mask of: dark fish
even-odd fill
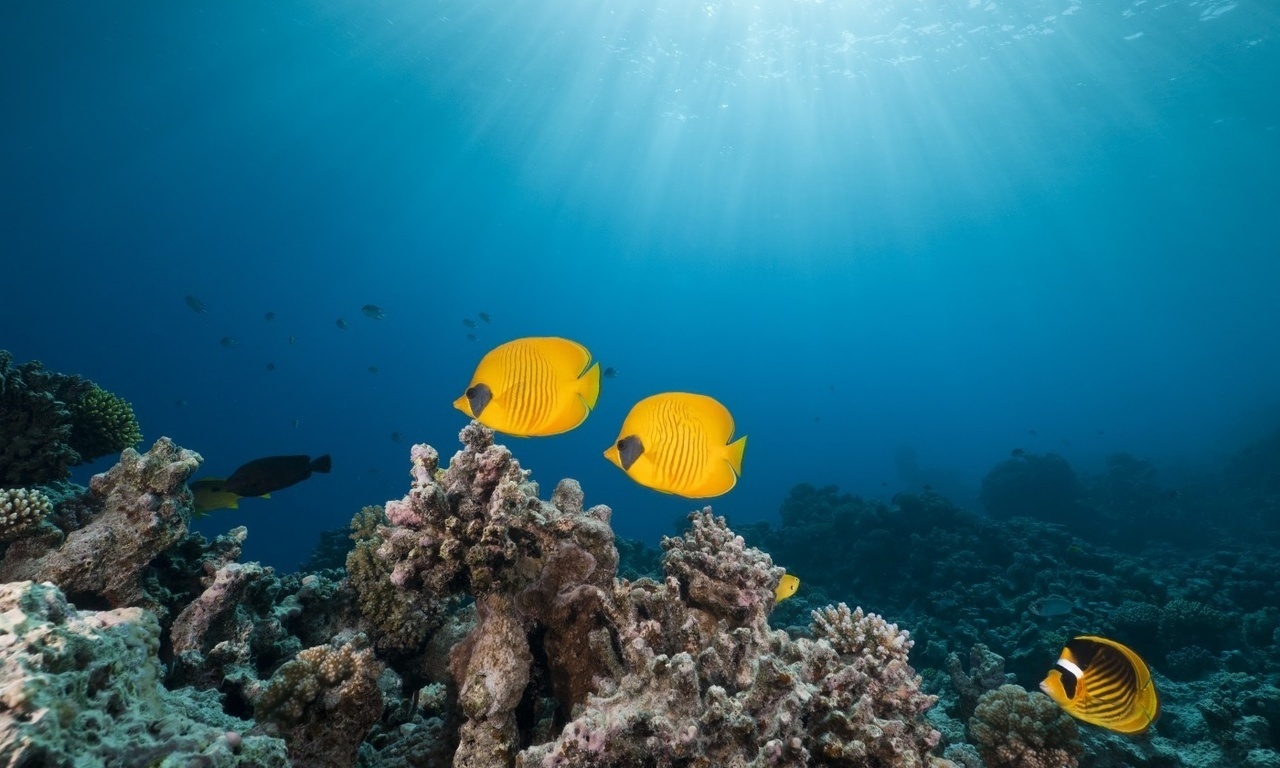
[[[175,406],[179,408],[184,407],[188,402],[184,399],[177,399],[175,402]]]
[[[1133,650],[1113,640],[1096,636],[1078,636],[1069,641],[1063,649],[1058,660],[1039,687],[1070,715],[1086,722],[1123,734],[1140,734],[1147,731],[1160,714],[1160,704],[1148,666]]]
[[[184,298],[184,302],[190,309],[199,314],[207,313],[205,307],[199,299],[192,295],[186,295]]]
[[[266,369],[269,373],[270,372],[274,371],[276,367],[274,363],[270,362],[269,361],[266,365]]]
[[[342,318],[338,318],[335,323],[337,327],[343,330],[348,329],[348,324],[346,320]]]
[[[1038,434],[1036,429],[1029,429],[1027,433],[1031,436],[1035,436]]]
[[[491,317],[487,313],[483,312],[479,312],[478,317],[485,323],[491,323]]]
[[[378,366],[369,366],[367,370],[369,374],[374,375],[378,374],[379,370]]]
[[[610,366],[605,368],[602,373],[603,377],[610,379],[615,378],[618,374],[618,370],[614,367]]]
[[[309,478],[313,472],[328,473],[331,467],[331,457],[326,454],[313,460],[304,455],[275,456],[253,460],[236,469],[226,481],[223,489],[239,496],[258,496],[285,488]]]
[[[402,442],[403,436],[398,431],[394,431],[390,434],[390,438],[393,442],[398,443]]]
[[[380,320],[385,318],[385,313],[381,308],[376,305],[371,304],[367,304],[362,307],[361,311],[365,316],[376,320]]]
[[[272,311],[265,312],[264,319],[267,321],[274,321],[276,318],[276,313]]]
[[[1024,457],[1026,454],[1025,450],[1021,448],[1016,448],[1011,451],[1011,456],[1017,458]]]
[[[233,348],[239,345],[233,337],[226,336],[221,339],[219,343],[223,346],[227,348]]]
[[[462,323],[468,328],[474,329],[478,325],[472,320],[468,318],[463,318]]]
[[[292,345],[296,343],[296,336],[291,334],[288,338],[288,343]]]
[[[467,340],[474,342],[478,341],[478,337],[472,333],[467,333],[466,336]]]

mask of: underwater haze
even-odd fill
[[[356,510],[406,493],[411,443],[431,443],[447,458],[468,418],[452,407],[486,351],[514,338],[554,334],[579,341],[618,376],[604,380],[597,408],[577,430],[553,438],[503,438],[548,493],[560,477],[580,479],[589,504],[610,504],[617,534],[653,543],[702,502],[644,489],[602,458],[632,404],[655,391],[705,392],[727,405],[748,445],[738,487],[709,503],[735,523],[775,519],[790,487],[803,481],[881,500],[928,485],[975,510],[982,477],[1013,450],[1058,454],[1085,471],[1124,451],[1172,472],[1211,466],[1280,424],[1280,10],[1267,0],[983,2],[448,0],[84,4],[49,0],[0,9],[0,259],[0,348],[91,379],[133,403],[147,446],[162,434],[205,458],[198,476],[223,477],[251,459],[282,454],[332,455],[333,471],[201,520],[207,535],[247,525],[245,557],[291,571],[307,558],[323,529],[344,528]],[[77,472],[81,481],[112,458]]]

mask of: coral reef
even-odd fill
[[[135,607],[99,612],[75,610],[55,586],[28,582],[0,584],[0,752],[9,766],[168,765],[240,766],[262,768],[289,766],[282,740],[247,733],[253,724],[224,715],[215,698],[187,689],[169,692],[160,684],[159,627],[153,614]]]
[[[0,563],[0,581],[54,581],[75,604],[99,607],[142,606],[163,615],[165,608],[148,591],[144,576],[149,563],[184,537],[192,498],[185,482],[201,461],[199,454],[180,448],[167,438],[160,438],[145,455],[127,448],[114,468],[91,479],[90,492],[97,512],[82,527],[65,536],[24,538],[10,545]]]
[[[1280,694],[1271,678],[1280,657],[1280,564],[1265,546],[1189,555],[1166,540],[1133,543],[1140,556],[1107,545],[1109,533],[1018,517],[996,520],[961,509],[935,492],[897,494],[889,504],[807,485],[794,488],[782,510],[782,527],[759,523],[733,529],[708,509],[690,514],[686,533],[664,539],[660,550],[614,540],[608,506],[588,506],[577,481],[558,482],[549,498],[489,430],[472,423],[446,469],[429,445],[411,448],[411,485],[405,497],[359,511],[347,536],[326,537],[321,571],[284,575],[239,559],[245,528],[210,541],[186,531],[191,499],[184,483],[201,459],[162,438],[144,455],[130,449],[86,490],[65,484],[0,490],[0,524],[19,517],[30,524],[1,546],[0,624],[0,751],[35,764],[68,765],[80,753],[103,764],[322,766],[502,768],[564,766],[904,766],[1142,768],[1275,765],[1280,759]],[[1034,689],[1068,638],[1082,633],[1109,635],[1136,648],[1151,664],[1164,705],[1162,718],[1147,737],[1127,738],[1076,723]],[[1071,503],[1105,520],[1195,507],[1160,488],[1149,463],[1121,456],[1099,477],[1086,476]],[[780,564],[802,578],[800,594],[776,604]],[[50,375],[29,366],[4,374],[24,385]],[[1045,613],[1038,597],[1067,597]]]

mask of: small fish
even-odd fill
[[[291,334],[288,338],[288,343],[291,345],[296,344],[296,336]]]
[[[1016,448],[1011,450],[1010,455],[1015,458],[1025,457],[1026,453],[1024,449],[1020,448]]]
[[[300,424],[300,419],[295,417],[292,421],[292,427],[295,431],[299,428]]]
[[[369,366],[367,369],[368,373],[372,375],[377,375],[380,369],[376,366]]]
[[[400,443],[404,440],[402,434],[397,431],[393,431],[390,435],[391,440],[396,443]]]
[[[491,323],[491,316],[484,312],[478,312],[478,318],[485,323]]]
[[[258,496],[285,488],[309,478],[313,472],[328,473],[331,468],[331,457],[326,454],[313,460],[305,455],[274,456],[253,460],[236,469],[225,481],[224,489],[239,496]]]
[[[184,399],[177,399],[175,402],[175,406],[179,408],[185,407],[188,402]]]
[[[270,322],[275,320],[277,316],[275,312],[269,311],[265,313],[264,318],[266,321]]]
[[[504,434],[521,437],[554,435],[572,430],[584,421],[596,404],[600,387],[600,365],[592,362],[590,352],[581,344],[558,337],[531,337],[516,340],[497,346],[482,358],[465,393],[453,402],[454,407],[488,427]]]
[[[473,329],[477,328],[477,324],[472,320],[468,318],[463,318],[462,323],[468,328]]]
[[[342,318],[338,318],[335,323],[338,328],[343,330],[347,330],[349,326],[346,320]]]
[[[618,375],[618,371],[615,367],[609,366],[604,369],[603,374],[604,378],[610,379],[614,378]]]
[[[183,301],[193,311],[199,314],[206,314],[206,309],[202,302],[199,299],[192,295],[185,295]]]
[[[243,497],[225,490],[225,478],[203,478],[188,484],[194,498],[194,515],[197,519],[214,510],[221,509],[238,509],[238,501]],[[268,493],[258,498],[270,498]]]
[[[372,319],[379,320],[386,318],[385,312],[378,306],[371,304],[366,304],[361,309],[362,314]]]
[[[625,418],[617,440],[603,455],[638,483],[655,490],[691,498],[704,498],[722,495],[734,487],[741,473],[746,436],[730,443],[735,427],[731,414],[721,403],[705,395],[669,391],[640,400]]]
[[[1037,436],[1038,433],[1036,429],[1029,429],[1027,433],[1031,436]]]
[[[1055,665],[1040,684],[1040,688],[1069,714],[1078,719],[1116,732],[1135,735],[1146,732],[1160,715],[1160,703],[1148,666],[1134,651],[1116,641],[1096,636],[1077,636],[1067,643]]]
[[[227,348],[233,348],[238,346],[238,342],[234,338],[229,336],[226,336],[221,339],[219,343],[223,346]]]
[[[468,341],[474,342],[478,342],[478,337],[473,333],[464,334]]]
[[[268,362],[265,367],[268,372],[273,372],[277,368],[273,362]]]
[[[794,595],[800,586],[800,580],[795,576],[785,572],[775,590],[775,596],[776,602],[780,602]]]
[[[1029,605],[1028,610],[1033,614],[1040,617],[1055,617],[1070,614],[1076,605],[1069,599],[1057,596],[1049,596],[1036,599]]]
[[[365,471],[368,476],[375,477],[379,474],[379,470],[375,467],[374,468],[370,468]]]

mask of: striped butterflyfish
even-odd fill
[[[457,409],[495,431],[518,437],[555,435],[572,430],[584,421],[596,404],[600,389],[600,368],[583,344],[557,337],[532,337],[518,339],[499,345],[482,358],[467,389],[453,404]]]
[[[1113,640],[1095,636],[1078,636],[1067,643],[1058,660],[1039,687],[1068,713],[1077,719],[1120,733],[1136,735],[1146,732],[1159,716],[1160,704],[1150,672],[1144,661],[1131,649]]]
[[[734,487],[741,472],[746,436],[731,443],[735,427],[731,414],[721,403],[706,395],[677,392],[667,392],[644,398],[633,407],[625,419],[617,440],[603,454],[638,483],[652,489],[689,498],[704,498],[722,495]]]

